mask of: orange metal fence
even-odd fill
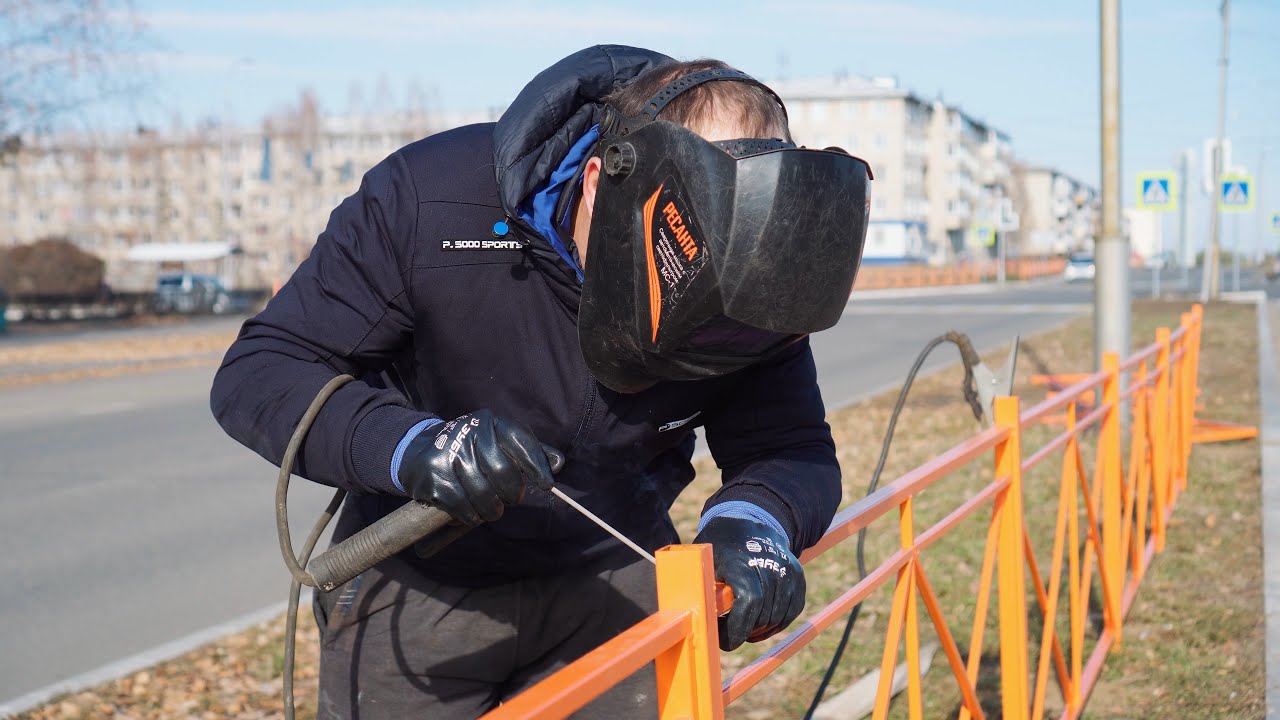
[[[878,588],[894,583],[874,718],[886,718],[899,646],[905,644],[907,671],[906,706],[911,719],[923,717],[920,659],[921,604],[933,627],[962,698],[960,720],[985,717],[976,692],[994,579],[997,606],[1001,715],[1008,720],[1044,717],[1051,673],[1060,691],[1061,718],[1079,718],[1109,651],[1121,641],[1123,621],[1154,555],[1163,550],[1169,518],[1186,483],[1192,443],[1202,310],[1196,305],[1176,330],[1160,329],[1153,344],[1125,359],[1107,354],[1100,372],[1088,375],[1025,411],[1015,396],[996,399],[993,427],[957,445],[840,512],[821,541],[800,557],[805,564],[896,508],[899,514],[900,547],[853,587],[809,617],[767,653],[721,682],[715,617],[731,605],[731,596],[713,584],[710,546],[674,546],[658,551],[658,612],[484,717],[488,720],[565,717],[620,680],[656,659],[660,718],[723,718],[724,709]],[[965,657],[925,570],[924,553],[958,524],[989,505],[992,509]],[[1023,518],[1023,477],[1032,468],[1054,456],[1062,458],[1056,519],[1052,538],[1034,539],[1052,547],[1046,576]],[[995,479],[928,528],[917,531],[912,502],[919,492],[991,453]],[[1065,412],[1065,431],[1032,452],[1023,448],[1024,430]],[[1099,583],[1103,622],[1101,632],[1085,641],[1092,583]],[[1033,602],[1044,622],[1037,638],[1027,634],[1027,602]],[[1086,431],[1096,432],[1093,468],[1087,468],[1080,441]],[[1077,400],[1102,395],[1085,416],[1077,417]]]
[[[855,290],[970,284],[996,281],[998,266],[993,262],[937,267],[922,265],[896,266],[867,265],[859,269]],[[1006,261],[1006,277],[1011,280],[1024,280],[1061,274],[1067,261],[1062,258],[1011,258]]]

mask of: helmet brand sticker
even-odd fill
[[[697,276],[706,259],[705,245],[692,208],[681,193],[675,177],[669,175],[656,189],[646,202],[644,208],[646,266],[648,270],[652,339],[656,344],[662,309],[676,305]]]

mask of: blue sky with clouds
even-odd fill
[[[139,0],[136,6],[154,41],[156,89],[136,112],[163,126],[176,111],[188,122],[221,112],[227,96],[237,121],[249,122],[297,97],[300,87],[313,88],[326,111],[345,112],[358,84],[365,102],[372,102],[382,80],[394,105],[404,103],[409,84],[417,82],[432,106],[459,111],[504,106],[536,71],[582,46],[604,42],[644,45],[677,57],[716,56],[764,79],[847,72],[898,77],[902,85],[926,97],[940,96],[1010,134],[1022,160],[1060,168],[1096,186],[1099,175],[1098,2],[1005,0],[985,2],[803,0],[791,3],[656,0],[628,5],[578,0],[423,3],[273,2],[234,0],[221,3]],[[1219,34],[1218,3],[1211,0],[1122,1],[1122,170],[1128,199],[1139,170],[1171,168],[1181,148],[1197,147],[1214,132]],[[1280,209],[1280,0],[1236,0],[1233,4],[1227,126],[1235,145],[1235,163],[1262,172],[1260,216]]]

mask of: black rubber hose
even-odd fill
[[[297,616],[302,585],[316,586],[311,577],[304,569],[317,542],[345,497],[345,491],[337,490],[325,510],[317,520],[302,549],[301,558],[294,555],[287,514],[287,497],[290,478],[300,448],[311,426],[326,402],[339,388],[355,379],[349,375],[339,375],[325,384],[313,400],[294,430],[281,461],[277,481],[275,499],[278,540],[282,555],[292,577],[286,620],[284,661],[282,670],[285,717],[289,720],[294,719],[294,665],[296,649]]]
[[[910,370],[900,391],[886,430],[877,464],[872,474],[864,497],[870,495],[876,491],[885,466],[900,414],[904,407],[910,390],[920,370],[930,353],[941,343],[950,342],[956,345],[960,352],[965,371],[962,389],[965,398],[976,418],[981,421],[985,413],[981,405],[975,385],[973,370],[981,361],[967,336],[956,331],[949,332],[930,341],[922,350]],[[804,720],[811,720],[821,702],[842,657],[862,606],[860,601],[852,610],[836,649],[811,703],[804,716]],[[856,557],[860,583],[867,575],[864,551],[867,528],[859,530],[856,552]]]

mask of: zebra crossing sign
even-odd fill
[[[1244,174],[1223,175],[1220,183],[1219,204],[1220,210],[1227,212],[1248,212],[1254,210],[1255,188],[1252,175]]]
[[[1177,201],[1176,174],[1168,171],[1149,171],[1138,174],[1138,183],[1137,208],[1163,212],[1173,211],[1177,209]]]

